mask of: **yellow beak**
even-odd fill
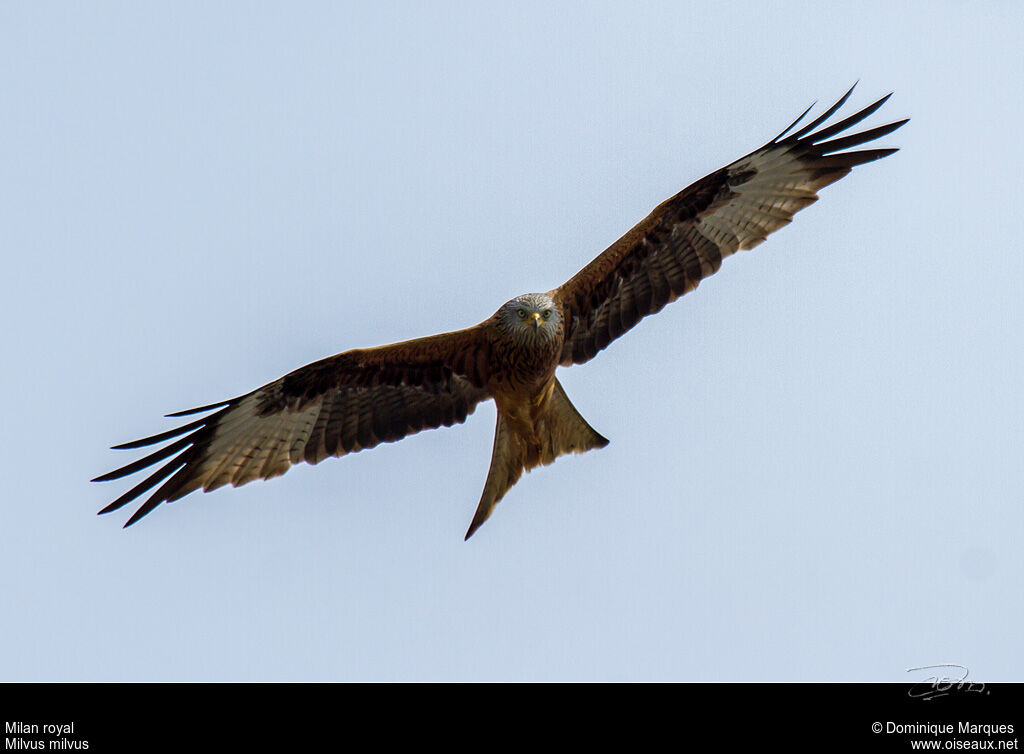
[[[533,312],[532,314],[533,320],[533,324],[535,328],[539,328],[541,322],[541,318],[539,312]]]

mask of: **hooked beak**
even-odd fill
[[[533,312],[532,315],[533,321],[533,325],[535,329],[539,328],[541,322],[541,318],[539,312]]]

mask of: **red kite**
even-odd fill
[[[810,108],[771,142],[672,196],[562,286],[548,292],[521,295],[502,305],[490,319],[467,329],[380,347],[348,351],[307,365],[243,396],[168,416],[206,415],[182,426],[114,448],[133,449],[172,440],[167,446],[93,481],[119,479],[165,461],[157,470],[99,512],[113,511],[158,487],[124,525],[134,523],[165,501],[174,501],[192,492],[279,476],[299,462],[314,463],[397,440],[422,430],[462,423],[480,402],[493,398],[498,408],[492,457],[482,496],[465,538],[472,535],[525,470],[553,462],[559,455],[604,447],[608,442],[579,415],[556,378],[556,368],[585,363],[644,318],[697,287],[700,281],[718,270],[726,256],[759,244],[817,198],[817,191],[847,175],[852,168],[898,151],[889,147],[844,152],[891,133],[905,123],[906,119],[846,136],[836,136],[874,113],[889,96],[830,126],[824,123],[845,103],[853,88],[819,117],[791,134]]]

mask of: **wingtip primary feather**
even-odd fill
[[[771,141],[772,143],[777,142],[799,123],[810,111],[816,104],[817,101],[815,100],[789,125]]]
[[[842,120],[816,132],[808,134],[803,139],[812,144],[817,144],[845,130],[867,118],[883,106],[888,99],[892,96],[892,92],[864,108],[856,112]]]
[[[171,413],[165,415],[165,418],[176,418],[204,412],[225,406],[238,399],[230,399],[225,401],[180,411]]]
[[[795,140],[807,133],[820,124],[837,111],[849,98],[859,83],[859,78],[853,84],[826,112],[819,116],[812,122],[802,127],[798,132],[791,134],[788,133],[801,122],[804,118],[814,107],[817,103],[817,99],[804,111],[795,120],[773,139],[769,143],[776,143],[786,138],[786,140]]]
[[[852,94],[856,86],[856,82],[846,93],[821,115],[795,133],[791,134],[787,139],[793,141],[797,140],[801,137],[810,132],[816,127],[824,122],[843,106]]]
[[[815,144],[814,150],[817,155],[824,156],[852,147],[876,140],[893,132],[908,122],[908,118],[842,137]]]
[[[206,425],[216,418],[216,415],[201,418],[192,422],[155,435],[148,436],[140,439],[113,446],[111,449],[118,450],[135,449],[157,444],[164,441],[190,432]]]
[[[138,510],[123,524],[122,529],[127,529],[151,512],[156,506],[147,509],[144,507]]]

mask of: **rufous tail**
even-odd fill
[[[481,498],[466,535],[467,540],[488,518],[497,504],[523,473],[537,466],[551,464],[558,456],[569,453],[581,453],[591,449],[604,447],[610,442],[594,430],[581,416],[566,396],[560,384],[556,379],[547,410],[536,420],[531,431],[516,423],[499,408],[491,462]]]

